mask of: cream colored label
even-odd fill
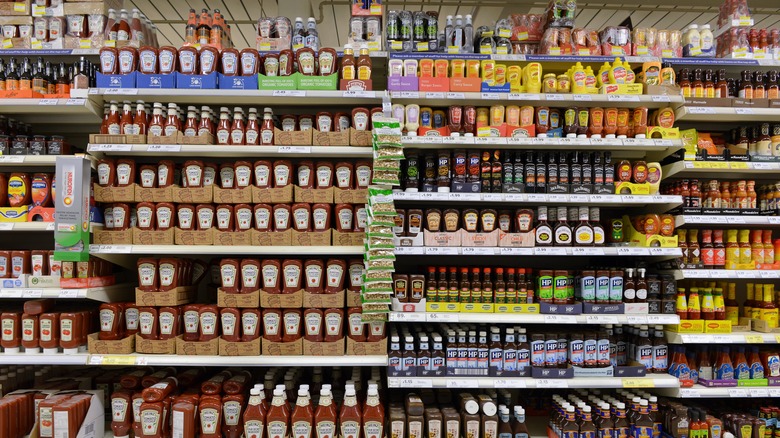
[[[258,284],[259,276],[259,271],[258,267],[252,264],[247,264],[241,267],[242,286],[249,289],[253,289],[257,288]]]
[[[39,323],[40,333],[40,341],[47,342],[52,340],[52,329],[53,327],[51,319],[40,319]]]
[[[255,227],[260,230],[266,230],[270,228],[270,224],[271,212],[268,208],[258,208],[254,211],[255,223]]]
[[[290,264],[283,267],[283,275],[284,283],[286,288],[300,288],[301,278],[301,269],[298,265]]]
[[[203,179],[204,183],[204,187],[211,186],[213,185],[216,178],[216,169],[212,167],[209,166],[204,168],[204,177]]]
[[[252,218],[253,216],[251,208],[241,208],[236,210],[236,221],[238,230],[250,230],[252,223]]]
[[[174,278],[176,273],[176,269],[175,266],[169,263],[161,263],[159,266],[160,286],[169,286],[173,285]]]
[[[280,325],[279,314],[270,312],[263,314],[264,333],[268,336],[277,336],[279,333],[279,329]]]
[[[276,288],[278,284],[278,280],[279,270],[277,266],[273,265],[266,265],[261,268],[262,272],[263,282],[265,288]]]
[[[222,288],[233,288],[236,284],[236,280],[237,274],[235,266],[232,264],[224,264],[220,266],[222,282]]]
[[[334,287],[338,288],[343,286],[343,282],[344,268],[337,264],[332,264],[327,266],[327,283],[328,287]]]
[[[212,434],[216,433],[217,428],[220,423],[220,415],[218,410],[211,408],[205,408],[200,411],[200,416],[201,430],[202,434]]]
[[[164,335],[171,335],[175,326],[177,322],[175,316],[170,312],[160,312],[159,316],[160,328],[160,333]]]
[[[199,187],[202,183],[203,170],[201,166],[197,165],[188,165],[185,170],[186,179],[188,187]]]
[[[198,223],[201,230],[205,230],[210,229],[213,225],[214,214],[213,210],[209,209],[200,209],[197,214],[198,214]]]
[[[265,187],[269,185],[270,168],[266,165],[257,165],[254,169],[256,185],[259,187]]]
[[[327,222],[329,218],[329,212],[324,208],[317,208],[312,211],[314,230],[317,231],[323,231],[327,229]]]
[[[106,186],[110,184],[110,172],[111,166],[107,163],[100,163],[97,167],[98,180],[98,184],[102,186]]]
[[[202,334],[207,335],[211,335],[215,334],[217,327],[217,315],[213,312],[204,312],[200,314],[200,329]]]
[[[362,317],[360,313],[353,313],[348,315],[348,322],[350,334],[354,336],[360,336],[363,334],[364,326],[362,321]]]
[[[117,172],[117,181],[120,186],[125,185],[129,185],[132,174],[131,165],[124,163],[117,165],[116,174]]]
[[[298,185],[301,187],[306,187],[310,185],[311,173],[311,167],[307,166],[300,166],[298,169]]]
[[[332,178],[332,171],[329,167],[325,166],[321,166],[317,168],[317,188],[325,188],[330,186],[330,182]]]
[[[290,214],[288,210],[284,209],[278,209],[274,211],[275,230],[279,231],[280,230],[284,230],[289,228]]]
[[[220,172],[221,186],[223,188],[232,188],[234,185],[235,173],[233,167],[227,167],[220,169],[219,174]]]
[[[143,228],[151,228],[152,224],[153,216],[151,208],[145,206],[137,209],[136,215],[138,220],[138,227]]]
[[[188,208],[182,208],[177,211],[178,220],[180,228],[185,229],[191,229],[193,225],[193,213],[192,209]]]
[[[220,208],[216,210],[217,224],[217,228],[221,230],[229,230],[230,221],[232,212],[226,208]]]
[[[316,336],[320,334],[322,330],[322,315],[319,313],[310,313],[305,315],[306,333],[309,336]]]
[[[158,182],[158,186],[161,187],[165,187],[167,184],[168,177],[170,170],[167,165],[161,164],[159,165],[158,166],[157,176]]]
[[[121,228],[125,221],[126,216],[126,212],[124,208],[120,207],[114,207],[112,212],[113,218],[114,228]]]
[[[15,338],[15,334],[16,328],[14,319],[10,318],[2,319],[2,335],[1,339],[4,341],[13,341]]]
[[[157,222],[157,226],[158,230],[163,230],[171,227],[172,210],[168,207],[162,206],[164,207],[158,207],[156,211]]]
[[[285,334],[290,335],[296,335],[300,333],[300,323],[301,317],[299,313],[289,312],[284,315]]]
[[[276,187],[283,187],[289,185],[290,170],[288,166],[284,164],[274,166],[274,178]]]
[[[351,230],[353,226],[353,218],[354,214],[352,210],[346,209],[340,209],[338,215],[339,222],[342,230]]]
[[[199,325],[199,312],[195,310],[191,310],[184,313],[183,322],[184,320],[184,329],[186,333],[198,333]]]
[[[237,166],[235,170],[235,174],[236,182],[237,187],[246,187],[250,186],[252,173],[250,167],[241,165],[243,166]]]
[[[336,175],[337,187],[347,189],[351,187],[351,183],[352,173],[348,167],[338,167],[336,170]]]
[[[295,220],[296,229],[301,231],[305,231],[309,229],[309,221],[310,215],[308,210],[304,208],[298,208],[293,211],[293,216]]]
[[[109,309],[102,309],[99,313],[100,329],[104,332],[110,332],[112,331],[115,318],[115,312]]]
[[[149,169],[143,169],[140,173],[141,187],[146,188],[153,188],[155,180],[156,174],[155,170]]]
[[[335,312],[330,312],[325,314],[325,319],[326,335],[333,336],[341,336],[342,316]]]
[[[152,333],[154,327],[155,321],[156,323],[154,316],[149,312],[139,312],[139,321],[140,325],[139,330],[141,334],[148,335]]]
[[[228,336],[234,336],[236,329],[236,317],[233,313],[229,312],[225,312],[221,314],[221,319],[222,329],[223,335]]]
[[[138,308],[128,308],[125,312],[125,322],[127,330],[138,330],[139,328],[140,316]]]
[[[305,267],[306,284],[308,288],[317,288],[321,287],[322,281],[322,267],[316,264],[312,264]]]
[[[241,318],[244,336],[255,336],[257,332],[258,322],[258,318],[256,314],[252,312],[247,312],[242,314]]]

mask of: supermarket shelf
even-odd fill
[[[54,231],[55,227],[55,222],[0,222],[0,232],[6,231],[13,232],[35,232]]]
[[[752,279],[775,280],[780,278],[780,271],[774,270],[744,270],[700,269],[682,269],[684,270],[670,271],[677,280],[690,279],[703,279],[724,280],[747,279]]]
[[[695,385],[690,388],[677,388],[659,389],[657,393],[664,396],[679,398],[757,398],[780,397],[780,387],[731,387],[709,388],[699,385]]]
[[[101,120],[98,114],[102,114],[102,106],[98,106],[93,100],[81,98],[61,99],[14,98],[0,99],[0,114],[10,114],[19,119],[28,123],[50,123],[53,116],[57,116],[55,121],[59,124],[97,124]]]
[[[9,298],[32,299],[45,298],[68,299],[87,299],[104,302],[132,301],[134,298],[134,286],[129,284],[119,284],[103,287],[71,289],[47,288],[24,288],[0,289],[0,298]]]
[[[352,356],[348,355],[336,356],[271,356],[267,355],[257,356],[208,356],[174,355],[145,355],[136,353],[129,355],[89,355],[84,362],[88,365],[129,365],[160,366],[386,366],[389,358],[385,355],[367,356]]]
[[[680,161],[669,165],[663,166],[662,171],[664,178],[684,178],[688,177],[711,178],[720,176],[732,179],[747,178],[759,178],[763,177],[770,178],[774,177],[780,170],[780,162],[725,162],[703,161]]]
[[[671,344],[776,344],[780,343],[780,334],[775,334],[752,332],[735,332],[728,334],[683,334],[667,331],[665,331],[667,340]]]
[[[392,322],[433,322],[489,324],[494,323],[529,324],[679,324],[680,318],[676,315],[648,315],[644,314],[628,315],[608,315],[604,314],[576,315],[504,313],[476,313],[454,312],[391,312],[388,319]]]
[[[504,378],[460,376],[456,377],[388,377],[388,388],[534,388],[538,389],[555,388],[678,388],[679,384],[677,378],[671,375],[660,374],[644,377],[627,378],[605,377],[578,377],[571,379],[538,379],[527,377],[508,377]]]
[[[275,105],[331,105],[350,106],[358,104],[381,104],[385,91],[320,91],[298,90],[236,90],[214,89],[149,89],[95,88],[89,90],[89,95],[101,95],[107,100],[128,99],[150,101],[168,101],[183,104],[244,105],[270,106]]]
[[[4,353],[0,352],[0,365],[85,365],[89,354],[85,353],[69,354],[68,355],[60,353],[56,354],[24,354],[26,353],[12,354]]]
[[[99,54],[99,49],[2,49],[0,52],[0,56],[95,56]]]
[[[417,201],[426,203],[433,202],[485,202],[493,204],[540,204],[553,203],[557,205],[583,205],[604,207],[651,206],[662,212],[670,210],[682,204],[682,196],[658,195],[592,195],[529,193],[451,193],[429,192],[403,192],[397,191],[393,193],[395,202]]]
[[[681,106],[676,111],[676,120],[684,122],[706,122],[710,123],[719,122],[727,122],[731,123],[746,122],[765,122],[780,121],[780,109],[766,108],[744,108],[722,107],[705,107]]]
[[[172,157],[181,156],[182,158],[197,157],[297,157],[305,156],[312,157],[362,157],[369,158],[373,156],[371,147],[347,146],[238,146],[216,145],[177,145],[137,144],[89,144],[87,150],[94,155],[143,156]]]
[[[539,247],[533,248],[485,247],[412,247],[402,246],[395,249],[395,255],[436,255],[459,256],[580,256],[584,257],[603,256],[642,256],[663,259],[671,259],[683,256],[681,250],[677,248],[648,248],[626,247]]]
[[[686,225],[702,225],[723,224],[746,225],[765,226],[776,225],[780,225],[780,216],[756,216],[736,215],[732,216],[716,215],[678,215],[675,219],[675,226],[680,227]]]
[[[23,166],[27,167],[42,166],[48,166],[53,167],[56,163],[57,155],[5,155],[0,157],[0,167],[18,167]]]
[[[672,103],[683,103],[683,96],[653,95],[616,95],[594,94],[565,94],[499,93],[464,92],[406,92],[394,91],[390,93],[393,103],[407,104],[414,103],[435,106],[445,106],[470,102],[481,101],[486,105],[494,103],[502,103],[527,104],[532,105],[544,103],[549,106],[556,107],[563,107],[574,106],[585,107],[609,105],[611,107],[629,107],[644,106],[650,108],[660,108],[668,106]]]

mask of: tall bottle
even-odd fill
[[[274,389],[272,402],[266,416],[267,431],[266,438],[287,438],[289,423],[289,414],[284,397],[284,389],[278,387]]]
[[[260,437],[264,436],[263,432],[266,426],[266,410],[264,404],[265,398],[265,394],[261,383],[250,390],[250,396],[247,407],[244,411],[242,421],[244,432],[244,436],[249,437]]]
[[[465,18],[465,23],[463,26],[463,48],[466,53],[474,53],[474,33],[472,19],[472,15],[467,14]]]
[[[346,385],[345,390],[344,400],[339,413],[339,429],[343,438],[361,438],[362,426],[362,418],[360,406],[358,404],[354,385]]]
[[[273,114],[271,108],[266,107],[264,110],[263,121],[260,128],[260,145],[272,145],[274,138],[274,131]]]
[[[195,9],[190,8],[187,23],[185,29],[185,36],[184,41],[186,44],[193,45],[197,43],[197,14]]]
[[[314,413],[310,403],[310,397],[307,389],[301,386],[298,391],[298,395],[295,407],[292,413],[291,420],[292,433],[294,438],[311,438],[314,424]]]
[[[323,385],[320,394],[319,402],[315,414],[315,434],[316,438],[333,438],[336,434],[336,429],[337,413],[329,385]]]
[[[363,409],[363,425],[365,438],[383,438],[383,429],[385,416],[384,409],[379,397],[377,384],[369,384],[366,400]]]

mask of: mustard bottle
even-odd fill
[[[609,72],[612,66],[606,61],[600,68],[598,73],[597,80],[597,84],[599,88],[609,83]]]
[[[626,70],[619,58],[616,58],[612,66],[609,70],[608,75],[609,79],[608,84],[626,84]]]
[[[636,76],[633,70],[628,61],[624,61],[623,64],[624,69],[625,67],[626,73],[626,82],[627,84],[631,84],[635,83],[636,77]]]
[[[524,75],[524,82],[526,86],[526,91],[529,93],[540,93],[542,86],[542,72],[543,72],[541,64],[537,62],[532,62],[534,63],[529,63],[523,71]]]
[[[586,78],[585,76],[586,93],[597,94],[597,78],[590,66],[589,66],[585,68]]]
[[[585,70],[581,63],[577,62],[573,68],[571,72],[571,90],[573,94],[582,94],[586,93],[586,75]]]

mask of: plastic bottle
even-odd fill
[[[523,71],[524,83],[526,85],[526,89],[528,93],[540,93],[542,86],[542,72],[543,72],[541,64],[536,62],[531,62],[533,63],[529,63]]]
[[[627,75],[626,70],[621,61],[620,58],[616,58],[612,66],[609,70],[608,75],[610,85],[611,84],[625,84]]]
[[[605,62],[599,69],[597,77],[597,84],[600,89],[604,85],[609,84],[609,73],[611,66],[609,62]]]
[[[465,23],[463,26],[463,46],[464,52],[469,53],[474,52],[474,33],[472,19],[472,15],[467,14],[465,18]]]
[[[714,57],[715,53],[714,36],[711,30],[711,26],[708,24],[706,24],[701,27],[700,37],[700,41],[702,56],[707,57]]]
[[[571,74],[572,82],[571,90],[573,94],[582,94],[586,93],[586,73],[584,68],[580,62],[577,62],[573,68]]]

